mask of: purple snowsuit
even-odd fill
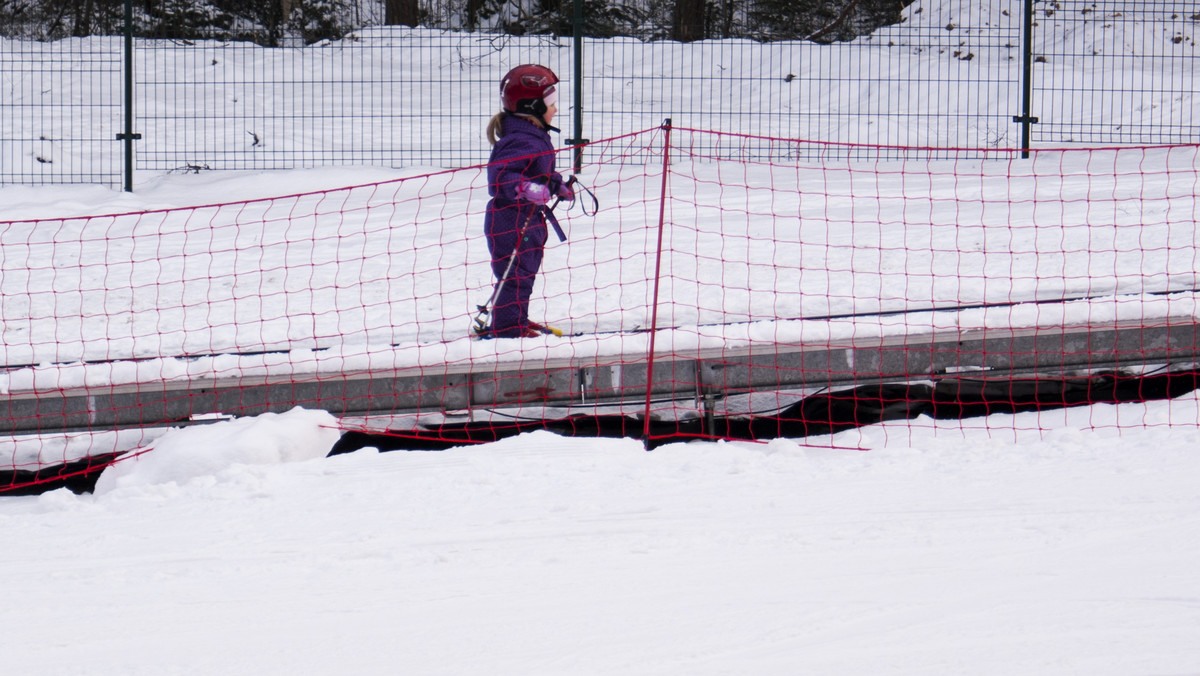
[[[546,212],[548,208],[517,199],[517,187],[526,180],[548,185],[552,194],[558,192],[563,184],[562,176],[555,170],[555,153],[548,131],[521,117],[509,115],[502,120],[501,137],[492,149],[488,171],[489,194],[492,198],[487,207],[484,226],[497,284],[502,286],[491,310],[491,333],[497,337],[521,337],[530,327],[528,307],[535,280],[543,259],[543,249],[548,237]],[[516,260],[506,280],[501,279],[513,254]],[[518,235],[523,225],[525,230],[519,242]]]

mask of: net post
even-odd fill
[[[650,415],[653,387],[653,370],[655,363],[658,303],[660,290],[663,242],[665,226],[665,208],[667,196],[669,163],[670,163],[670,139],[672,126],[671,119],[667,117],[660,127],[664,132],[662,178],[660,190],[660,200],[653,289],[651,304],[651,311],[649,341],[647,360],[646,395],[643,432],[643,444],[649,451],[651,419]]]

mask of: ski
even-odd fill
[[[497,337],[491,333],[490,328],[479,318],[475,318],[470,335],[471,339],[484,340],[490,340]],[[542,335],[549,335],[557,337],[563,337],[567,335],[560,329],[556,327],[548,325],[532,323],[529,328]]]

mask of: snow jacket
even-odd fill
[[[561,239],[566,239],[551,212],[518,199],[517,188],[523,181],[531,181],[548,185],[551,194],[559,193],[564,183],[562,176],[555,168],[556,154],[548,131],[523,117],[508,115],[502,120],[500,137],[492,150],[488,172],[489,194],[492,198],[485,219],[485,231],[491,235],[517,230],[529,218],[527,234],[531,235],[531,240],[544,244],[547,238],[547,217]]]

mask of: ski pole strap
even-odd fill
[[[576,193],[576,198],[584,215],[591,216],[595,216],[599,208],[599,203],[598,199],[592,190],[587,187],[576,175],[572,175],[568,181],[568,185],[578,186]],[[588,201],[591,201],[591,208],[589,213]],[[584,194],[588,199],[584,200]]]

